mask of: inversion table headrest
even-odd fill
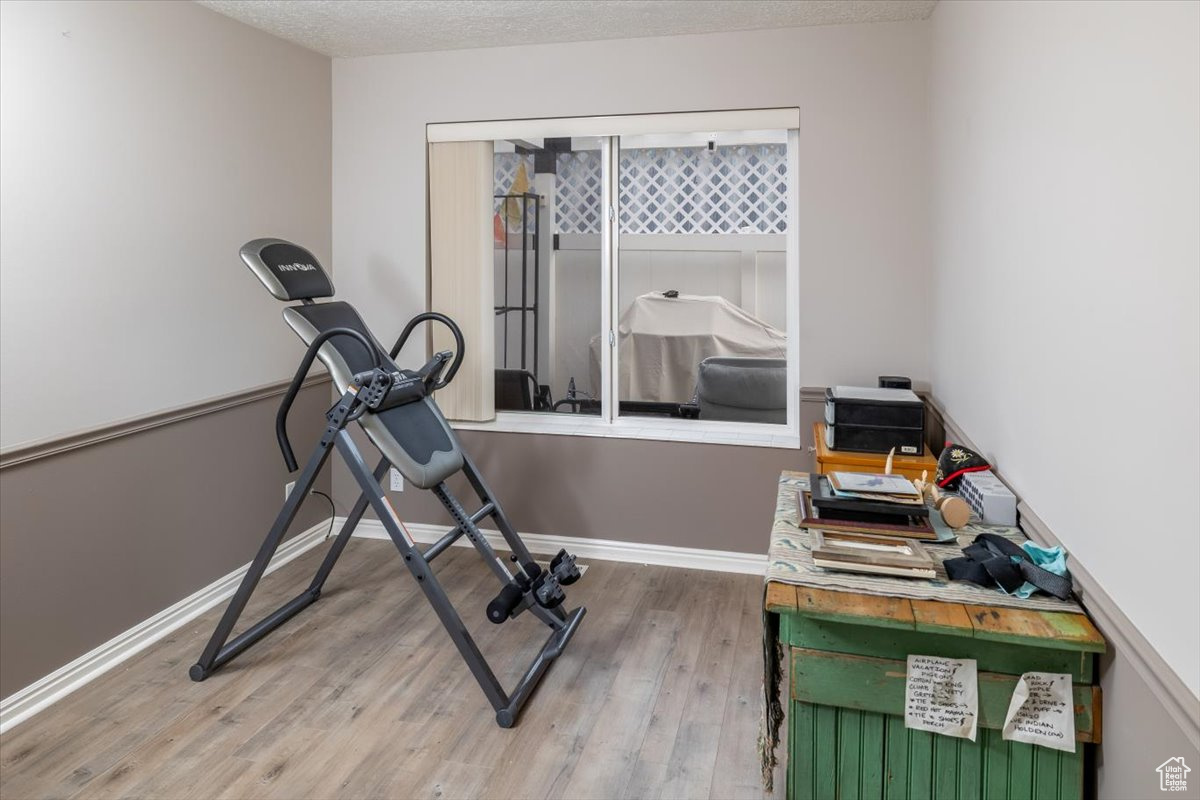
[[[263,238],[253,240],[242,246],[240,253],[241,257],[272,295],[277,299],[286,301],[330,297],[334,295],[334,288],[330,279],[313,254],[298,245],[276,238]]]

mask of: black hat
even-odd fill
[[[956,489],[962,477],[966,473],[986,470],[990,468],[989,463],[979,454],[967,447],[950,442],[946,442],[945,447],[938,459],[935,481],[940,488]]]

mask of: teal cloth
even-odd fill
[[[1025,541],[1021,545],[1034,564],[1049,572],[1062,576],[1067,575],[1066,554],[1060,546],[1056,546],[1048,548],[1041,547],[1030,541]],[[1023,599],[1027,599],[1039,589],[1026,581],[1011,594]],[[1014,563],[1022,560],[1015,556],[1010,556]],[[999,587],[1001,592],[1006,591]]]

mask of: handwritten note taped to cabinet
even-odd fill
[[[1027,672],[1022,675],[1016,685],[1005,720],[1002,732],[1003,739],[1038,745],[1075,753],[1075,724],[1071,675],[1036,672]]]
[[[916,655],[908,655],[905,704],[905,724],[908,728],[934,732],[975,741],[978,721],[978,694],[976,661],[972,659],[955,659]]]

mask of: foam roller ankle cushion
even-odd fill
[[[514,583],[509,583],[502,588],[500,592],[488,605],[486,609],[487,618],[494,624],[501,624],[509,618],[512,612],[520,602],[524,593],[520,587]]]

